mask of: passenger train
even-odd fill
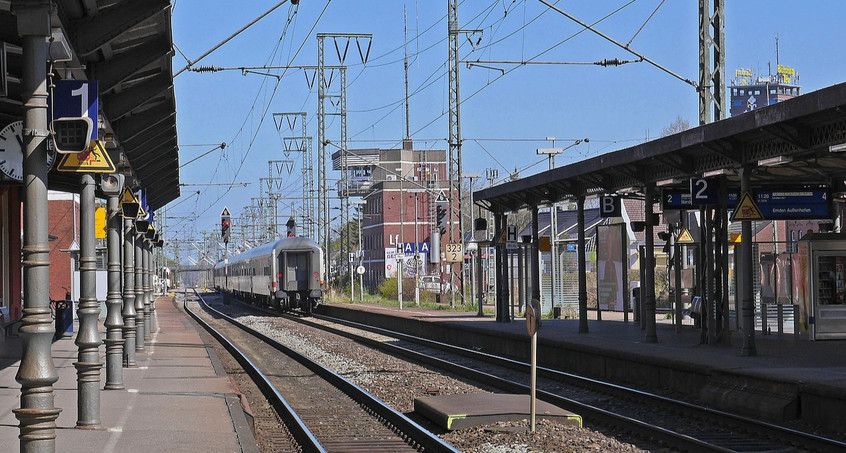
[[[280,311],[296,309],[309,313],[323,300],[324,286],[323,251],[314,240],[302,237],[287,237],[248,250],[217,263],[213,270],[214,287],[219,291],[241,298],[248,302],[270,307]]]

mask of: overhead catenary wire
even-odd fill
[[[546,0],[538,0],[550,8],[556,11],[589,30],[630,53],[640,58],[659,69],[676,78],[692,86],[698,90],[698,84],[677,74],[640,53],[631,49],[628,45],[622,44],[609,36],[597,30],[591,25],[589,25],[575,17],[551,4]]]
[[[282,0],[282,1],[273,6],[261,15],[256,18],[225,39],[208,50],[195,60],[188,60],[188,64],[173,75],[173,79],[183,72],[215,51],[262,19],[289,0]]]
[[[308,39],[310,38],[321,19],[331,3],[331,0],[327,0],[322,11],[315,20],[312,26],[293,56],[289,58],[289,61],[293,61],[305,45]],[[198,217],[203,215],[231,191],[232,187],[230,186],[215,200],[201,210],[197,206],[193,212],[198,212]],[[241,160],[239,166],[231,181],[235,181],[252,146],[258,133],[259,127],[256,131],[248,145],[248,149]],[[245,119],[235,137],[240,136],[250,117],[249,114]],[[259,99],[260,93],[257,94],[250,111],[254,110],[255,106]],[[287,28],[292,22],[289,20],[286,24],[285,29],[283,29],[282,36],[286,34]],[[271,98],[268,103],[265,113],[261,116],[266,116],[266,112],[270,107],[270,102],[273,97],[271,94]],[[277,41],[277,50],[279,44]],[[275,88],[278,88],[278,82]],[[214,173],[216,175],[217,168]]]

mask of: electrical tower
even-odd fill
[[[725,29],[724,0],[704,0],[699,0],[699,121],[700,125],[724,119],[726,112],[725,61]],[[713,11],[709,4],[713,1]]]
[[[463,168],[461,148],[462,144],[460,121],[460,98],[458,38],[458,34],[482,32],[479,30],[461,30],[458,26],[458,0],[449,0],[448,7],[448,44],[449,58],[448,62],[449,84],[449,167],[448,172],[449,184],[448,237],[451,244],[461,244],[463,251],[464,237],[463,205],[462,194]],[[456,276],[460,284],[460,296],[463,304],[465,287],[464,282],[464,266],[462,262],[450,264],[450,307],[455,305],[455,282]],[[456,238],[455,228],[456,220],[458,224],[458,234]]]
[[[314,185],[312,137],[308,136],[306,112],[285,112],[281,113],[274,113],[274,121],[283,143],[283,151],[288,158],[290,152],[302,152],[303,199],[300,224],[306,237],[316,238],[314,214],[317,212]],[[294,136],[281,136],[283,128]],[[277,177],[281,175],[281,168],[277,168]],[[300,126],[296,126],[299,120]]]
[[[341,151],[341,181],[338,188],[339,197],[341,201],[341,225],[347,224],[349,218],[347,159],[346,100],[346,70],[345,61],[351,40],[355,40],[362,63],[367,64],[373,34],[334,33],[318,33],[317,37],[318,43],[318,62],[317,73],[318,95],[318,181],[319,187],[317,205],[318,243],[323,247],[325,270],[330,271],[330,211],[328,190],[327,157],[326,147],[330,142],[326,136],[326,99],[331,101],[336,111],[328,114],[340,116],[340,139],[337,146]],[[333,40],[340,66],[326,66],[325,61],[325,41],[327,37]],[[335,71],[339,72],[339,92],[331,94],[326,93],[334,77]],[[342,244],[342,256],[344,256],[344,245],[349,249],[350,234]],[[366,50],[362,50],[361,41],[367,40]],[[344,46],[338,43],[344,41]]]

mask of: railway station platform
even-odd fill
[[[729,344],[701,344],[699,328],[686,324],[678,333],[668,319],[656,319],[657,343],[646,343],[644,330],[632,321],[624,322],[621,313],[603,312],[601,322],[592,311],[588,323],[589,333],[579,333],[579,319],[543,319],[538,334],[538,365],[637,387],[649,391],[668,391],[677,396],[683,395],[716,408],[775,422],[800,419],[841,432],[846,432],[842,414],[846,412],[846,340],[809,341],[796,340],[792,334],[763,334],[759,331],[755,334],[756,356],[741,356],[742,332],[732,331]],[[492,353],[504,355],[529,362],[530,343],[525,320],[521,317],[510,323],[497,323],[492,315],[479,317],[472,313],[410,307],[400,310],[395,307],[354,303],[329,303],[317,307],[319,313]]]
[[[77,373],[73,363],[77,360],[78,349],[71,338],[58,339],[52,343],[52,355],[59,379],[54,385],[55,406],[63,410],[57,420],[55,452],[144,452],[157,451],[190,452],[258,452],[257,447],[237,394],[211,347],[205,345],[190,317],[178,308],[171,297],[159,297],[156,302],[156,317],[158,331],[152,333],[144,351],[136,351],[137,367],[123,368],[124,390],[101,390],[105,384],[105,368],[101,370],[100,414],[102,427],[95,429],[76,429],[77,413]],[[12,410],[20,407],[20,386],[15,380],[21,357],[21,340],[13,335],[0,342],[0,444],[3,451],[17,451],[19,427]],[[100,335],[105,339],[105,329],[100,319]],[[105,363],[105,349],[101,347],[101,361]],[[78,324],[74,324],[74,334],[78,333]]]

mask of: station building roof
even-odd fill
[[[668,136],[474,192],[475,202],[496,213],[507,213],[583,196],[619,193],[638,193],[646,185],[661,182],[669,186],[686,187],[690,178],[716,173],[724,173],[730,189],[740,187],[740,168],[751,165],[754,169],[751,180],[753,188],[780,187],[787,185],[830,185],[833,193],[843,194],[846,175],[846,83],[841,83],[782,102]]]
[[[55,7],[50,15],[54,37],[59,30],[71,52],[71,61],[56,62],[53,72],[56,78],[83,80],[97,80],[99,90],[100,136],[119,171],[128,175],[129,184],[134,188],[147,188],[147,204],[154,210],[179,197],[179,165],[176,126],[176,109],[171,60],[173,52],[170,0],[115,0],[105,1],[83,0],[53,0]],[[21,56],[22,39],[17,33],[17,23],[11,0],[0,0],[0,47],[4,47],[7,66],[5,71],[6,93],[0,92],[0,125],[22,119],[21,84],[22,79]],[[74,173],[58,173],[54,169],[47,175],[50,189],[78,192],[79,176]],[[50,49],[59,46],[55,40]]]

